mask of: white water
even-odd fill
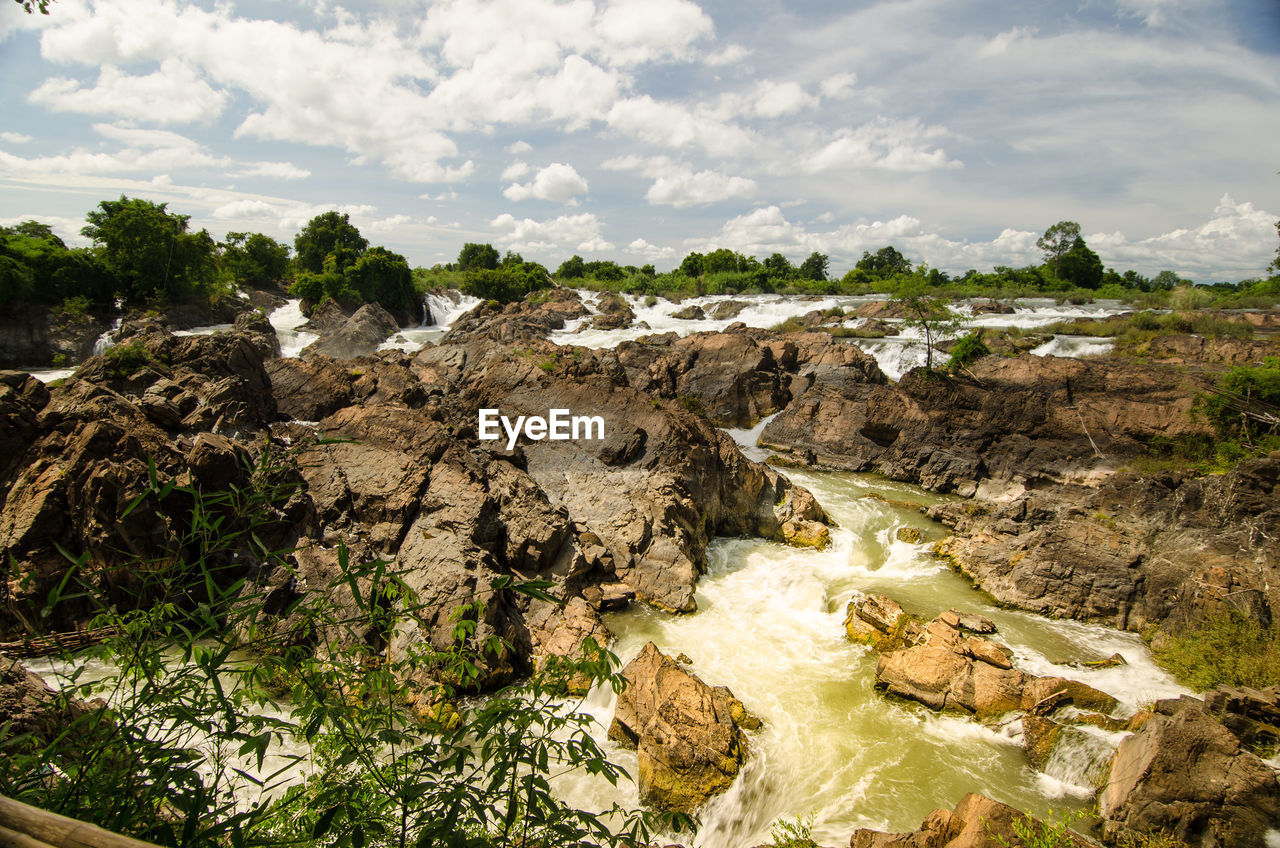
[[[297,358],[304,348],[320,337],[316,334],[299,330],[308,318],[301,312],[301,299],[292,299],[271,312],[268,319],[270,324],[275,328],[281,347],[281,357],[286,358]]]
[[[219,324],[198,326],[183,330],[173,330],[172,335],[179,337],[188,337],[213,335],[214,333],[226,331],[234,328],[234,324],[230,323],[221,323]]]
[[[1111,338],[1083,336],[1056,335],[1048,341],[1031,350],[1030,354],[1038,356],[1051,356],[1078,358],[1104,356],[1110,353],[1114,346],[1114,342]]]
[[[1020,667],[1038,674],[1059,674],[1086,682],[1121,699],[1126,713],[1142,702],[1185,692],[1154,664],[1139,637],[1077,622],[1058,622],[995,607],[929,553],[929,545],[945,532],[918,512],[888,501],[936,502],[939,498],[912,487],[862,475],[790,471],[793,480],[811,489],[838,524],[827,551],[801,550],[753,539],[719,539],[709,549],[707,573],[698,585],[696,614],[676,617],[639,606],[606,618],[617,639],[613,649],[626,663],[651,639],[668,655],[688,654],[695,672],[711,685],[727,685],[765,725],[750,737],[750,759],[730,790],[704,807],[697,847],[714,848],[767,843],[772,822],[814,815],[814,837],[819,844],[845,844],[857,826],[910,831],[934,808],[954,806],[967,791],[979,791],[1040,816],[1061,808],[1084,808],[1097,759],[1108,756],[1121,735],[1100,733],[1071,738],[1045,775],[1034,773],[1020,747],[1020,723],[990,728],[965,717],[935,714],[922,707],[886,699],[873,690],[875,654],[844,639],[845,606],[855,593],[881,592],[897,599],[908,611],[929,617],[952,606],[992,617]],[[598,808],[636,802],[634,787],[624,792],[576,778],[561,786],[571,801]],[[595,691],[586,704],[601,721],[601,736],[612,715],[612,695]],[[1130,665],[1095,670],[1071,664],[1121,653]],[[898,540],[895,531],[905,525],[920,528],[926,541],[913,545]],[[615,758],[635,774],[635,754],[607,743]],[[756,429],[731,431],[752,452]]]

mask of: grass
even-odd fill
[[[1156,660],[1182,683],[1199,691],[1206,691],[1221,685],[1263,688],[1280,683],[1280,630],[1263,628],[1260,624],[1228,607],[1209,613],[1196,627],[1170,639],[1163,645],[1152,650]]]
[[[1041,329],[1041,332],[1068,335],[1111,337],[1117,339],[1117,345],[1132,344],[1159,336],[1181,334],[1191,334],[1209,337],[1248,339],[1253,337],[1254,331],[1250,325],[1200,313],[1159,313],[1144,311],[1128,317],[1092,320],[1084,319],[1057,322]]]
[[[1228,473],[1242,460],[1266,455],[1280,449],[1280,435],[1275,434],[1258,436],[1249,441],[1242,441],[1237,438],[1216,438],[1208,434],[1195,434],[1175,438],[1155,437],[1148,446],[1149,455],[1131,460],[1129,467],[1137,473],[1146,474],[1169,472],[1186,472],[1198,476]]]

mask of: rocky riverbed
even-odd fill
[[[147,355],[130,371],[99,355],[51,387],[17,371],[1,376],[0,544],[5,565],[3,639],[18,638],[67,567],[60,548],[82,555],[127,597],[129,561],[168,551],[181,518],[158,507],[128,511],[149,473],[212,489],[246,483],[246,459],[292,447],[297,492],[271,516],[269,542],[293,549],[294,574],[254,574],[263,601],[325,585],[336,572],[339,543],[358,558],[393,557],[427,608],[396,640],[447,644],[454,610],[480,597],[487,605],[476,640],[498,634],[509,648],[486,656],[481,687],[510,680],[550,653],[573,654],[587,635],[604,642],[619,630],[636,696],[616,705],[615,735],[641,758],[639,800],[658,806],[709,811],[705,844],[731,844],[767,829],[768,821],[729,827],[717,811],[757,806],[756,818],[789,809],[742,791],[781,792],[756,772],[777,748],[751,741],[777,712],[752,706],[775,697],[719,676],[712,647],[683,665],[639,643],[659,622],[627,624],[639,615],[710,619],[738,601],[700,593],[700,581],[739,540],[799,553],[777,560],[800,574],[818,556],[846,570],[863,555],[849,527],[861,513],[819,501],[843,501],[849,483],[831,488],[823,474],[873,473],[948,497],[890,489],[868,504],[892,502],[884,557],[909,556],[931,584],[953,580],[949,565],[1007,606],[1170,639],[1225,602],[1268,627],[1277,603],[1280,455],[1246,461],[1228,475],[1138,474],[1126,469],[1154,440],[1204,431],[1189,412],[1203,384],[1185,369],[1142,363],[1019,355],[981,359],[959,377],[911,371],[895,383],[863,347],[818,331],[779,333],[746,324],[755,302],[682,306],[690,322],[720,321],[714,330],[656,333],[633,329],[647,314],[639,304],[558,290],[520,305],[477,305],[420,348],[395,341],[396,321],[372,309],[314,314],[309,323],[245,313],[221,333],[179,337],[161,320],[121,328]],[[1106,692],[1106,671],[1047,662],[1017,620],[956,588],[946,590],[972,610],[905,586],[899,599],[884,559],[860,577],[820,582],[821,637],[795,627],[793,640],[836,639],[832,651],[871,673],[873,701],[898,716],[879,732],[937,732],[936,721],[896,705],[903,698],[960,715],[1001,744],[1000,716],[1024,714],[1012,741],[1027,746],[1008,774],[1048,765],[1062,740],[1101,730],[1102,808],[1107,839],[1163,829],[1194,845],[1262,845],[1280,793],[1273,768],[1248,749],[1274,732],[1280,693],[1222,693],[1193,705],[1166,679],[1144,714],[1130,692]],[[928,781],[832,797],[823,803],[864,805],[824,819],[822,834],[877,824],[906,828],[940,805],[916,836],[882,837],[859,830],[852,845],[958,844],[981,802],[954,793],[962,767],[944,788]],[[602,418],[603,439],[481,439],[479,409],[532,418],[560,408]],[[567,604],[559,606],[485,587],[498,576],[547,579]],[[1022,806],[1048,804],[1042,793],[1009,790],[1010,780],[968,787]],[[1221,357],[1189,342],[1170,349],[1207,366],[1263,355],[1268,346]],[[762,425],[759,439],[781,470],[719,428]],[[66,601],[45,626],[71,629],[87,611]],[[887,811],[865,805],[896,794],[919,794]],[[1166,774],[1193,761],[1190,783]],[[1150,662],[1135,639],[1129,662]]]

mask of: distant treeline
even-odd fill
[[[828,256],[815,251],[797,265],[780,252],[761,260],[726,248],[689,254],[671,271],[572,256],[552,271],[511,251],[501,254],[492,244],[466,243],[453,263],[411,270],[404,256],[368,242],[344,213],[329,211],[315,217],[294,237],[293,248],[261,233],[230,233],[219,243],[205,230],[190,232],[188,216],[169,212],[164,204],[123,196],[103,202],[87,215],[82,234],[94,242],[89,248],[70,248],[45,224],[32,221],[0,229],[0,305],[23,300],[73,309],[112,309],[116,303],[141,308],[177,303],[216,302],[243,287],[287,286],[289,291],[316,304],[330,298],[348,305],[374,301],[406,319],[417,315],[422,292],[434,287],[458,288],[485,299],[510,302],[554,284],[651,296],[758,293],[837,294],[889,293],[926,287],[943,296],[1007,298],[1036,295],[1081,302],[1104,297],[1153,306],[1166,305],[1176,289],[1178,306],[1268,306],[1280,300],[1280,249],[1268,277],[1194,287],[1171,270],[1150,276],[1107,268],[1083,239],[1077,222],[1063,221],[1051,226],[1038,241],[1044,262],[1020,268],[997,266],[987,273],[972,269],[956,276],[908,258],[892,245],[865,253],[843,276],[832,276]]]

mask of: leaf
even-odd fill
[[[337,804],[324,811],[314,825],[311,832],[311,836],[314,840],[325,835],[330,831],[335,817],[343,808],[341,804]]]

